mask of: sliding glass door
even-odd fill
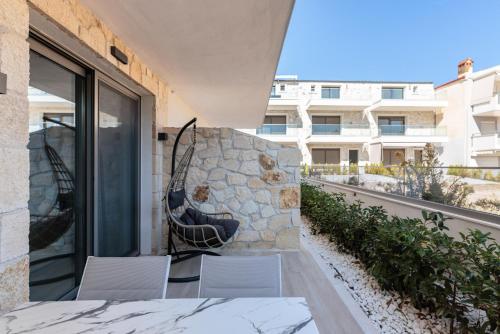
[[[95,227],[97,234],[96,239],[97,252],[98,256],[125,256],[138,254],[138,234],[139,192],[138,182],[140,161],[139,154],[139,98],[130,92],[112,83],[99,80],[97,89],[98,101],[97,182],[96,186],[97,206],[97,217]]]
[[[29,106],[29,139],[30,173],[29,177],[30,195],[29,203],[30,219],[29,245],[30,249],[30,300],[56,300],[68,295],[79,283],[86,255],[85,244],[84,196],[85,190],[84,146],[83,141],[86,92],[86,80],[85,70],[35,41],[30,41],[32,49],[30,53],[30,78],[28,94]]]
[[[87,256],[131,256],[139,254],[139,231],[140,121],[140,98],[117,83],[89,67],[82,66],[40,39],[30,38],[30,82],[28,94],[29,110],[30,199],[28,204],[30,213],[30,299],[34,301],[68,299],[74,298],[81,279]]]

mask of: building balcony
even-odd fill
[[[442,137],[446,136],[447,132],[445,127],[435,127],[412,125],[378,125],[377,136],[430,136],[434,137],[435,136]]]
[[[377,102],[372,111],[420,111],[439,110],[447,106],[448,102],[443,100],[427,99],[420,100],[404,99],[383,99]]]
[[[270,100],[269,98],[268,110],[279,110],[296,109],[296,108],[299,103],[299,99],[297,98],[297,94],[287,94],[285,95],[280,94],[276,95],[271,95]]]
[[[240,131],[244,132],[248,134],[255,135],[261,138],[272,141],[277,142],[286,143],[290,143],[297,142],[298,138],[299,132],[302,128],[295,124],[263,124],[262,126],[256,129],[241,129]]]
[[[350,100],[330,98],[331,99],[321,98],[313,98],[309,106],[309,110],[317,110],[322,111],[320,110],[331,111],[362,111],[373,103],[369,100]]]
[[[488,102],[480,104],[473,106],[472,115],[473,116],[488,116],[499,117],[500,115],[500,94],[497,94],[492,97]]]
[[[368,124],[313,124],[311,127],[311,134],[306,141],[308,143],[322,143],[335,142],[358,143],[367,142],[370,137],[370,129]]]
[[[494,133],[495,134],[480,135],[476,135],[472,137],[472,148],[473,154],[483,155],[488,154],[495,155],[500,153],[500,134]]]
[[[426,143],[441,143],[449,141],[448,140],[446,127],[419,126],[415,125],[379,125],[376,131],[374,142],[377,143],[391,144],[392,143],[398,146],[413,146],[418,145],[422,146]]]
[[[272,91],[270,97],[270,99],[274,101],[277,100],[283,100],[298,99],[298,91],[296,90],[290,89],[292,90],[276,91]]]

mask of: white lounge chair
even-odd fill
[[[279,254],[267,256],[214,256],[204,255],[202,256],[200,273],[199,298],[227,298],[250,297],[281,297],[281,256]]]
[[[167,256],[116,257],[97,257],[89,256],[84,271],[76,300],[135,300],[162,299],[166,297],[166,293],[171,257]]]

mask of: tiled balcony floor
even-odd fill
[[[299,251],[281,251],[282,261],[283,297],[305,297],[308,303],[320,333],[343,333],[354,334],[363,332],[346,307],[328,279],[307,250],[303,249]],[[198,291],[198,282],[190,283],[169,283],[167,291],[167,298],[196,298]],[[171,276],[187,276],[199,273],[200,257],[171,266]],[[273,252],[258,252],[244,253],[240,251],[225,250],[225,255],[259,255],[270,254]]]

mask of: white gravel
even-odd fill
[[[372,322],[375,328],[380,329],[380,333],[392,333],[396,334],[407,333],[448,333],[448,322],[425,311],[415,309],[408,300],[402,300],[397,294],[382,290],[374,278],[368,274],[361,263],[353,256],[339,251],[334,243],[329,241],[327,237],[320,235],[311,235],[307,218],[301,217],[304,223],[301,228],[301,241],[305,248],[312,252],[315,258],[324,262],[319,265],[328,269],[333,277],[342,281],[347,290]]]

